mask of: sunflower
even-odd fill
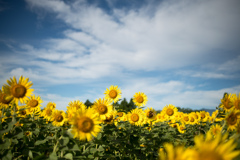
[[[197,119],[195,119],[195,117],[191,112],[189,115],[189,124],[193,125],[198,123]]]
[[[200,112],[191,112],[191,113],[194,117],[196,121],[197,124],[201,124],[198,122],[200,122],[201,118]]]
[[[240,121],[240,111],[234,110],[229,111],[226,115],[225,120],[227,124],[228,128],[228,130],[236,130],[236,128],[238,124]]]
[[[158,154],[159,152],[159,159],[162,160],[191,160],[192,155],[193,157],[194,152],[195,151],[189,148],[186,149],[184,146],[178,146],[174,147],[173,144],[167,143],[164,144],[164,149],[160,148]],[[165,152],[164,150],[165,148]]]
[[[74,108],[78,110],[79,109],[86,108],[86,105],[82,102],[80,100],[77,100],[69,102],[68,107],[67,105],[67,109]]]
[[[147,101],[147,97],[144,93],[140,92],[137,92],[139,93],[135,93],[133,100],[133,102],[134,102],[136,106],[140,107],[144,105],[146,105],[146,104],[148,100]]]
[[[41,110],[41,109],[40,106],[41,108],[41,103],[43,103],[43,100],[42,102],[41,97],[33,95],[31,96],[26,100],[26,104],[30,111],[33,112],[37,112]]]
[[[184,132],[185,134],[186,126],[183,124],[177,126],[179,127],[177,128],[179,132],[183,134]]]
[[[207,122],[209,117],[210,117],[209,112],[204,111],[200,111],[199,113],[200,117],[200,121],[203,122]]]
[[[114,108],[110,113],[110,116],[107,116],[105,120],[103,120],[103,123],[108,124],[113,124],[115,122],[116,114],[117,116],[117,112]]]
[[[52,114],[51,119],[53,125],[56,126],[63,126],[63,125],[66,120],[65,116],[66,118],[65,112],[61,110],[57,110],[55,109]]]
[[[136,108],[132,110],[130,110],[132,111],[128,113],[128,120],[131,124],[135,125],[140,126],[144,124],[145,117],[142,109]]]
[[[28,114],[29,116],[29,111],[26,106],[18,106],[17,115],[20,117],[25,118]]]
[[[178,111],[178,110],[174,105],[170,104],[166,106],[165,106],[162,111],[163,113],[167,115],[168,119],[170,119],[174,118]]]
[[[189,116],[189,114],[185,113],[182,117],[181,122],[185,124],[189,124],[189,119],[190,121]]]
[[[232,95],[232,101],[233,105],[236,110],[240,110],[240,94],[239,92],[238,96],[235,94]]]
[[[88,108],[88,109],[78,110],[72,119],[72,120],[68,122],[72,125],[71,132],[74,136],[74,138],[77,138],[81,140],[85,140],[89,141],[93,139],[93,137],[96,137],[97,135],[101,130],[101,126],[99,125],[101,122],[98,115],[93,108]]]
[[[106,90],[104,93],[105,95],[105,99],[109,99],[115,103],[121,98],[121,92],[120,88],[117,87],[119,86],[115,86],[111,85],[109,89],[107,87]]]
[[[113,111],[113,106],[111,105],[111,101],[108,99],[104,99],[104,98],[102,99],[100,98],[96,100],[93,105],[93,109],[97,112],[101,119],[101,120],[105,120],[108,116],[109,118],[111,114],[112,109]]]
[[[232,160],[240,154],[240,151],[235,151],[234,149],[236,148],[237,144],[238,143],[234,143],[234,139],[231,139],[227,140],[228,135],[227,134],[223,135],[220,133],[215,136],[215,137],[210,133],[212,132],[207,132],[206,136],[204,139],[204,135],[201,135],[195,136],[194,140],[195,144],[194,148],[196,152],[194,156],[193,155],[192,160]]]
[[[13,98],[13,97],[7,99],[8,94],[7,96],[7,94],[3,92],[3,86],[1,91],[0,89],[0,109],[2,109],[2,107],[7,108],[10,104]]]
[[[221,133],[222,130],[222,126],[221,126],[217,124],[216,125],[212,125],[209,130],[210,133],[214,136],[219,135],[217,134]]]
[[[27,97],[29,97],[32,93],[34,90],[35,89],[31,89],[32,84],[33,85],[31,81],[29,83],[29,79],[22,76],[19,78],[19,82],[17,82],[16,77],[10,78],[10,80],[7,80],[8,85],[6,84],[3,85],[3,89],[5,94],[8,95],[6,98],[7,101],[13,99],[17,104],[20,100],[20,103],[25,103],[27,101]]]
[[[229,111],[233,106],[232,98],[231,94],[226,94],[228,93],[224,94],[224,96],[221,100],[221,103],[220,108],[222,108],[226,111]]]
[[[146,111],[145,109],[144,111],[147,122],[150,123],[152,121],[154,121],[157,114],[155,110],[151,107],[152,108],[147,107]]]
[[[219,113],[218,109],[217,111],[216,109],[212,114],[211,116],[214,121],[218,122],[223,120],[223,118],[217,117]]]
[[[72,102],[70,102],[67,107],[67,112],[66,110],[67,114],[67,117],[68,121],[71,121],[71,119],[75,113],[79,110],[85,109],[87,108],[85,104],[82,102],[78,100],[77,100]]]
[[[32,132],[30,131],[26,131],[24,134],[25,136],[30,137],[32,136]]]
[[[56,104],[52,102],[49,102],[46,107],[42,110],[41,115],[42,116],[49,121],[50,121],[50,120],[52,116],[53,111],[55,110]]]

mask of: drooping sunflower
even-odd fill
[[[239,92],[238,96],[235,94],[232,95],[232,101],[233,105],[236,110],[240,110],[240,94]]]
[[[13,98],[13,97],[7,99],[7,94],[3,92],[3,86],[1,91],[0,89],[0,109],[2,109],[2,107],[7,108],[10,104]]]
[[[95,112],[97,112],[101,119],[102,120],[104,120],[111,115],[111,111],[113,110],[113,106],[111,105],[111,101],[108,99],[106,99],[102,98],[104,99],[99,98],[98,100],[97,98],[93,105],[93,110],[94,108]]]
[[[217,124],[216,125],[212,125],[209,130],[209,131],[214,137],[219,134],[220,134],[222,130],[222,126],[221,126]]]
[[[20,75],[19,82],[17,82],[16,77],[10,78],[10,80],[7,80],[8,85],[6,84],[3,85],[3,90],[6,95],[9,95],[6,98],[7,101],[11,99],[17,103],[20,101],[20,103],[25,103],[27,101],[27,97],[29,97],[32,93],[34,90],[35,89],[31,89],[32,84],[33,85],[31,81],[29,83],[29,78],[26,78]]]
[[[140,92],[137,92],[139,93],[135,93],[134,97],[133,95],[134,99],[133,97],[133,102],[134,102],[136,106],[140,107],[146,105],[146,104],[148,100],[147,101],[147,97],[144,93]]]
[[[194,140],[195,144],[194,148],[196,152],[195,151],[195,155],[192,158],[192,160],[232,160],[240,154],[240,151],[238,150],[233,150],[236,148],[237,144],[237,143],[234,142],[234,139],[231,139],[227,140],[228,135],[227,134],[223,135],[220,133],[215,136],[215,137],[209,132],[207,132],[205,139],[204,136],[205,135],[201,135],[195,136]]]
[[[236,130],[236,128],[238,124],[240,121],[240,111],[236,110],[231,110],[226,114],[225,119],[226,123],[228,127],[227,131],[228,130],[232,130],[230,131],[235,130]]]
[[[74,116],[69,123],[72,125],[71,132],[74,136],[74,138],[79,138],[77,139],[90,141],[94,138],[92,137],[96,137],[101,130],[101,126],[99,125],[101,122],[98,115],[93,108],[89,108],[88,109],[78,110]]]
[[[61,110],[57,110],[55,109],[52,114],[51,119],[53,125],[56,126],[63,126],[64,122],[65,124],[66,119],[65,116],[66,118],[65,112]]]
[[[52,102],[49,102],[46,107],[42,110],[41,115],[42,116],[49,121],[51,120],[52,114],[56,107],[56,104]]]
[[[191,157],[193,157],[194,152],[195,154],[194,150],[193,150],[189,148],[186,149],[184,146],[176,146],[176,147],[169,143],[165,143],[164,145],[164,149],[160,148],[158,154],[159,152],[159,159],[162,160],[191,160]]]
[[[43,106],[40,104],[43,103],[43,102],[40,96],[37,96],[33,95],[31,96],[26,100],[26,104],[28,108],[31,112],[38,112],[42,109],[39,107]]]
[[[139,126],[143,125],[145,120],[145,116],[142,109],[136,108],[132,110],[130,110],[132,111],[128,113],[128,121],[132,124],[138,126]]]
[[[232,98],[231,94],[229,94],[225,93],[223,98],[221,99],[221,103],[220,108],[222,108],[226,111],[229,111],[233,106]]]
[[[110,116],[107,116],[105,120],[103,120],[103,123],[108,124],[113,124],[115,122],[116,114],[117,116],[117,112],[114,108],[110,113]]]
[[[166,106],[165,106],[162,111],[163,113],[167,115],[168,119],[170,119],[174,118],[178,111],[178,110],[174,105],[170,104]]]
[[[104,93],[105,95],[105,99],[109,99],[115,103],[121,98],[121,90],[122,89],[118,88],[117,84],[116,86],[111,85],[109,89],[107,87],[106,90]]]
[[[146,111],[145,109],[144,111],[147,123],[148,122],[149,123],[155,120],[157,113],[151,106],[151,108],[147,107]]]

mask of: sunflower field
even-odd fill
[[[205,111],[199,111],[188,113],[180,112],[173,104],[165,105],[160,113],[149,107],[145,107],[147,103],[147,95],[141,92],[136,92],[133,96],[133,102],[136,107],[129,110],[125,110],[115,104],[121,101],[122,95],[121,89],[117,86],[111,86],[104,91],[103,98],[96,99],[92,106],[86,106],[82,101],[78,100],[71,101],[66,107],[66,111],[56,109],[56,104],[50,101],[46,106],[42,106],[43,101],[40,96],[34,95],[33,83],[27,78],[22,76],[17,80],[15,76],[6,81],[7,83],[2,85],[0,92],[0,160],[38,160],[47,159],[51,160],[78,159],[111,160],[142,160],[206,160],[240,160],[240,94],[232,93],[227,93],[220,99],[218,107],[211,115]]]

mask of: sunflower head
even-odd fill
[[[27,99],[32,93],[34,90],[35,89],[31,89],[32,83],[33,82],[29,82],[29,79],[22,76],[19,79],[18,83],[17,81],[18,80],[14,77],[7,81],[8,84],[4,84],[3,86],[4,94],[5,92],[8,96],[7,95],[6,100],[8,100],[13,99],[17,104],[20,100],[21,103],[25,103]]]
[[[139,126],[143,125],[145,122],[145,116],[142,109],[137,108],[132,110],[130,110],[132,111],[128,113],[128,119],[131,124]]]
[[[74,138],[77,138],[81,140],[85,140],[89,141],[93,139],[94,136],[95,138],[100,131],[101,131],[101,127],[99,124],[101,123],[99,117],[97,113],[95,113],[94,109],[90,108],[89,108],[85,110],[78,110],[74,116],[69,123],[72,125],[71,132],[74,136]]]
[[[240,110],[240,94],[239,92],[238,96],[235,94],[232,95],[232,101],[233,105],[236,110]]]
[[[143,93],[141,92],[137,92],[139,93],[135,93],[133,100],[133,102],[134,102],[136,106],[140,107],[146,105],[146,104],[148,100],[147,101],[147,96]]]
[[[54,113],[55,107],[57,105],[53,105],[53,103],[51,102],[49,102],[46,107],[42,110],[41,115],[42,116],[49,121],[50,121],[50,120],[52,116],[53,111]]]
[[[228,130],[236,130],[236,128],[237,126],[240,121],[240,111],[236,110],[230,110],[226,115],[225,120],[227,124],[228,128]]]
[[[220,108],[222,108],[226,111],[232,110],[231,109],[233,106],[233,102],[232,95],[230,94],[225,93],[223,98],[221,99],[221,103]]]
[[[51,119],[53,125],[56,126],[63,126],[66,120],[65,116],[66,118],[66,116],[64,111],[58,110],[55,109],[52,114]]]
[[[147,107],[146,111],[145,109],[144,111],[147,121],[150,121],[148,122],[155,120],[157,114],[155,110],[151,107],[152,108]]]
[[[9,95],[7,95],[7,94],[3,92],[3,86],[1,91],[0,89],[0,106],[5,106],[3,107],[7,108],[11,102],[13,98],[13,97],[10,96],[10,97],[11,98],[6,98],[9,97]]]
[[[112,109],[113,111],[113,106],[111,105],[111,101],[108,99],[100,99],[102,98],[98,99],[94,102],[93,107],[93,108],[98,114],[102,120],[104,120],[111,115]]]
[[[41,108],[41,103],[43,103],[43,100],[42,102],[41,97],[33,95],[31,96],[27,99],[26,104],[30,111],[35,112],[37,112],[41,110],[41,109],[40,106]]]
[[[105,92],[104,91],[105,97],[105,99],[109,99],[109,100],[114,102],[115,104],[121,97],[121,89],[116,86],[111,85],[109,89],[107,88]]]
[[[162,111],[165,115],[166,113],[166,116],[170,119],[174,118],[178,111],[178,110],[174,105],[170,104],[166,106],[165,106]]]

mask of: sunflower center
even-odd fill
[[[204,119],[205,118],[205,114],[203,112],[201,115],[201,119]]]
[[[148,113],[147,111],[147,116],[148,118],[152,118],[154,115],[155,114],[151,111],[149,111]]]
[[[114,99],[115,98],[117,97],[117,91],[115,90],[111,90],[109,93],[109,97]]]
[[[185,121],[189,121],[189,119],[186,115],[184,118]]]
[[[6,94],[1,94],[0,98],[0,102],[4,104],[9,104],[10,103],[12,99],[9,99],[8,101],[7,96]]]
[[[138,96],[136,99],[137,102],[139,103],[143,103],[144,99],[142,96]]]
[[[22,98],[26,95],[27,89],[22,85],[18,84],[14,86],[13,85],[12,91],[12,95],[17,98]]]
[[[93,120],[87,117],[83,117],[78,121],[77,125],[79,130],[83,131],[81,132],[89,133],[91,130],[92,132],[92,130],[94,126]]]
[[[190,117],[190,122],[194,122],[194,118],[192,117]]]
[[[62,115],[58,115],[56,118],[57,123],[58,122],[62,122],[64,118],[63,117]]]
[[[180,129],[181,131],[185,129],[183,126],[180,126]]]
[[[131,119],[133,122],[137,122],[139,119],[139,115],[134,113],[134,114],[131,115]]]
[[[105,119],[105,122],[111,122],[112,119],[113,121],[113,115],[111,115]]]
[[[23,110],[19,113],[22,115],[26,115],[26,111],[24,110]]]
[[[34,99],[29,102],[29,106],[33,108],[37,106],[38,106],[38,101]]]
[[[122,117],[123,115],[123,113],[121,112],[119,112],[117,113],[119,117]]]
[[[168,108],[166,112],[168,116],[172,116],[174,113],[173,109],[169,108],[169,110]]]
[[[232,114],[232,115],[229,116],[228,121],[230,125],[235,125],[237,121],[237,117],[236,116]]]
[[[99,105],[98,110],[100,114],[104,114],[107,113],[108,110],[106,105]]]
[[[50,116],[52,112],[49,108],[47,111],[46,109],[46,115],[49,116]]]

